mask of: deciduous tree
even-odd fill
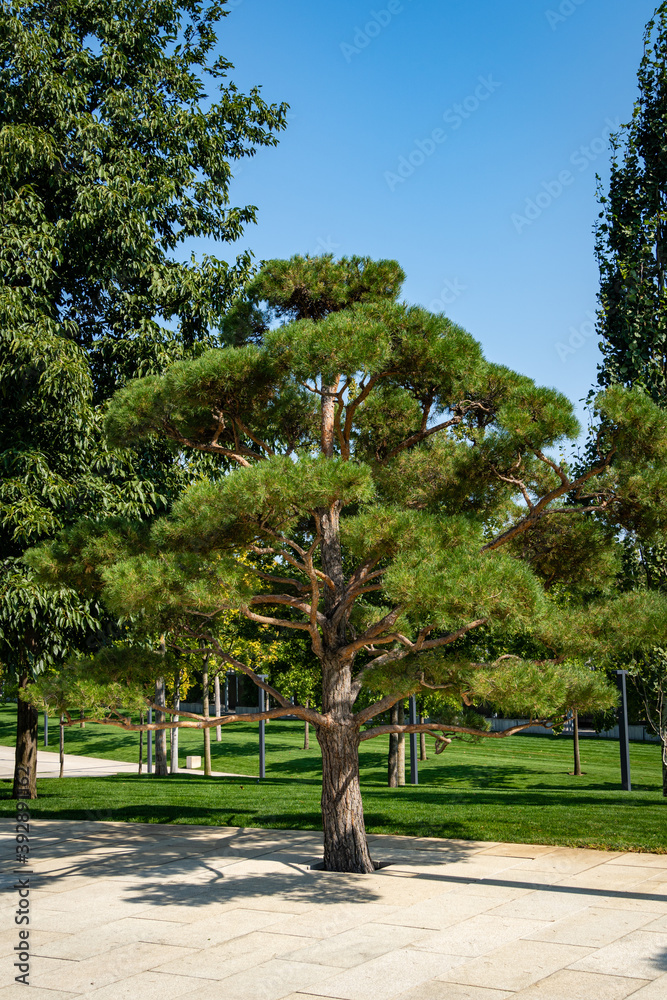
[[[232,242],[255,216],[255,208],[229,206],[229,184],[234,162],[273,142],[285,122],[285,106],[267,105],[256,89],[245,95],[226,79],[231,64],[215,55],[216,24],[225,13],[226,0],[166,0],[158,4],[142,0],[5,1],[0,7],[0,213],[3,235],[0,251],[0,422],[2,482],[0,488],[0,658],[16,671],[21,689],[38,670],[60,662],[67,648],[99,629],[97,611],[70,592],[54,593],[39,586],[20,560],[25,547],[86,515],[147,516],[187,479],[168,448],[144,446],[122,458],[109,452],[101,432],[102,408],[112,393],[130,377],[159,371],[209,337],[211,327],[250,272],[249,254],[230,264],[211,258],[182,262],[175,253],[199,235]],[[28,767],[34,797],[36,716],[26,702],[19,701],[17,766]],[[207,75],[214,97],[206,94],[202,76]]]

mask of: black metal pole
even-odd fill
[[[152,730],[147,730],[147,773],[152,774],[152,754],[153,744],[152,737],[153,735]],[[148,723],[152,724],[152,708],[148,708]]]
[[[616,670],[616,682],[621,694],[621,703],[618,710],[619,728],[619,737],[622,790],[631,791],[631,781],[629,749],[628,710],[626,677],[628,672],[624,670]]]
[[[418,772],[418,735],[415,731],[410,734],[410,780],[412,785],[416,785],[419,783]],[[417,721],[417,715],[416,696],[411,696],[409,700],[409,725],[416,725]]]
[[[265,779],[265,720],[259,721],[259,775],[260,779]],[[259,712],[265,712],[265,693],[263,688],[258,688],[259,694]],[[262,681],[266,679],[266,675],[258,675]]]

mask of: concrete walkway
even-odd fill
[[[580,1000],[664,1000],[667,996],[667,856],[616,853],[511,844],[474,843],[391,837],[370,837],[374,859],[392,863],[370,876],[335,875],[309,869],[321,853],[321,834],[245,829],[37,820],[31,826],[30,929],[32,1000],[167,1000],[190,997],[194,1000]],[[0,925],[0,984],[0,1000],[28,996],[12,980],[17,929],[13,924],[17,900],[12,869],[6,865]],[[6,842],[12,858],[13,827]]]
[[[139,765],[126,762],[65,753],[64,758],[64,777],[85,777],[126,773],[137,773]],[[39,749],[37,756],[37,778],[59,777],[59,754]],[[14,770],[15,752],[13,747],[0,746],[0,779],[13,779]],[[177,773],[205,776],[203,770],[179,768]],[[239,775],[230,773],[213,771],[211,777],[251,777],[247,775]],[[143,774],[146,774],[146,764],[144,760]]]

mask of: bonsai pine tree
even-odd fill
[[[654,485],[650,470],[667,452],[667,419],[642,393],[615,389],[597,403],[606,422],[599,438],[597,463],[576,477],[551,455],[555,446],[579,433],[572,407],[562,395],[485,359],[476,340],[445,317],[397,301],[403,274],[394,262],[321,258],[269,262],[252,284],[250,294],[229,319],[234,344],[173,365],[164,375],[134,380],[112,400],[107,426],[114,442],[170,441],[179,453],[201,452],[218,458],[219,470],[193,483],[142,543],[123,527],[103,541],[104,525],[85,526],[33,557],[42,574],[83,588],[94,585],[113,612],[145,617],[147,624],[170,623],[171,641],[201,642],[268,692],[276,704],[262,718],[296,715],[314,727],[322,753],[322,807],[325,865],[330,871],[373,871],[364,828],[358,760],[360,742],[390,733],[433,732],[444,747],[447,733],[472,733],[485,738],[507,737],[462,722],[373,723],[412,692],[435,690],[464,706],[486,703],[535,721],[563,721],[570,707],[604,708],[616,700],[602,676],[563,660],[588,643],[624,642],[623,600],[601,619],[574,610],[568,626],[527,559],[517,556],[515,540],[546,518],[571,517],[594,507],[639,504]],[[216,619],[231,609],[256,626],[306,636],[321,683],[321,708],[292,705],[287,692],[267,683],[216,640]],[[500,634],[533,636],[549,650],[548,659],[487,654]],[[123,710],[135,695],[116,687],[96,716],[126,728],[139,728]],[[636,600],[633,630],[651,630],[667,613],[665,601],[644,611]],[[87,659],[60,702],[87,697],[81,677],[99,669]],[[636,469],[645,465],[640,491]]]

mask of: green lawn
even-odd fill
[[[455,743],[437,758],[429,741],[429,760],[420,763],[420,786],[397,789],[386,788],[386,739],[371,741],[361,746],[362,786],[368,832],[555,844],[667,852],[667,803],[661,796],[660,748],[656,745],[631,745],[633,793],[620,792],[617,742],[582,740],[583,778],[570,776],[572,741],[563,737],[519,736],[475,745]],[[241,724],[223,728],[223,743],[212,742],[213,769],[254,776],[249,778],[208,779],[183,774],[159,780],[145,776],[122,775],[106,778],[45,779],[38,782],[39,799],[31,806],[34,817],[44,817],[314,829],[320,828],[319,807],[320,753],[313,736],[310,751],[302,750],[302,725],[289,722],[273,722],[267,725],[267,779],[258,782],[257,724]],[[106,727],[89,725],[66,730],[66,751],[129,761],[137,760],[138,736]],[[0,707],[0,744],[11,745],[14,739],[14,706]],[[202,733],[180,731],[181,754],[202,752]],[[9,782],[0,782],[0,815],[12,814]],[[49,750],[57,750],[57,727],[52,726]]]

